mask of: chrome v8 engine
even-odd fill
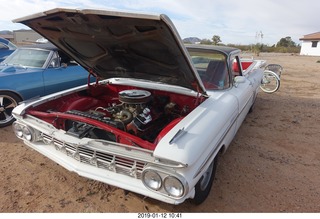
[[[176,104],[170,102],[168,97],[162,96],[153,97],[150,91],[133,89],[135,90],[125,90],[118,93],[119,103],[110,103],[108,107],[97,107],[96,109],[84,112],[73,110],[67,111],[66,113],[77,115],[97,120],[149,141],[153,141],[155,137],[161,130],[165,126],[172,120],[173,111],[175,110]],[[81,138],[86,136],[91,131],[89,130],[95,127],[74,121],[68,131],[68,133]]]

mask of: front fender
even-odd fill
[[[232,95],[224,93],[217,98],[210,97],[190,113],[165,135],[159,142],[154,152],[154,156],[161,159],[162,158],[178,162],[189,166],[194,164],[197,162],[202,163],[215,148],[221,146],[227,131],[229,131],[234,123],[238,114],[238,108],[237,99]],[[231,133],[233,138],[235,133]]]

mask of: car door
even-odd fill
[[[253,84],[250,80],[249,75],[242,75],[242,69],[239,64],[238,68],[239,70],[238,74],[235,75],[234,72],[232,73],[234,76],[234,83],[231,92],[237,98],[238,102],[238,107],[239,111],[238,112],[237,125],[237,129],[239,128],[245,118],[251,107],[253,102],[254,92]],[[235,60],[238,63],[240,63],[240,58],[237,56],[230,59],[231,67]]]
[[[57,51],[53,56],[48,66],[45,70],[43,74],[45,93],[46,95],[49,94],[67,89],[81,85],[87,84],[88,72],[84,68],[73,62],[61,62],[61,58]]]

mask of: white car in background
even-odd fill
[[[239,50],[234,48],[192,45],[186,47],[182,42],[174,26],[167,16],[96,10],[53,9],[45,12],[15,20],[32,28],[68,54],[97,78],[98,82],[67,90],[24,103],[15,108],[13,112],[16,121],[13,125],[15,133],[24,143],[67,169],[85,177],[93,179],[171,204],[179,204],[190,198],[198,205],[208,197],[214,179],[218,156],[225,152],[255,101],[263,75],[265,62],[261,60],[250,60],[242,63]]]

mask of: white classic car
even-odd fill
[[[13,112],[16,121],[13,125],[14,132],[24,143],[67,169],[85,177],[93,179],[171,204],[179,204],[190,198],[198,205],[208,197],[215,175],[218,155],[225,152],[255,101],[263,75],[265,62],[261,60],[240,60],[240,51],[234,48],[193,45],[184,46],[172,22],[164,15],[154,15],[98,10],[76,10],[59,8],[15,20],[29,26],[68,54],[97,78],[97,82],[21,103]]]

